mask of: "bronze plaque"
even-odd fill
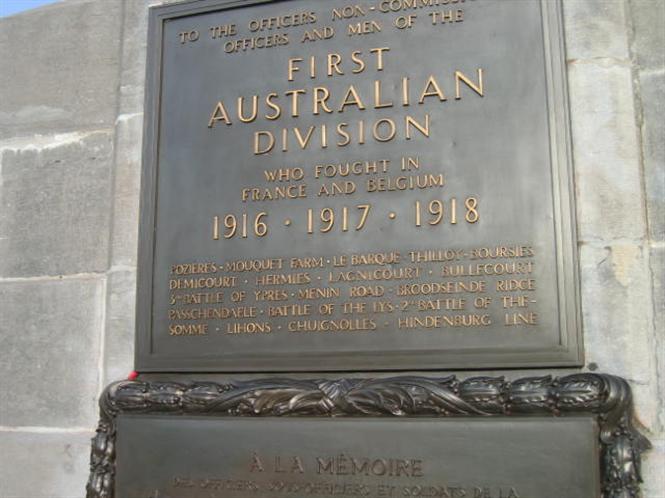
[[[151,9],[139,275],[137,368],[142,371],[241,371],[423,369],[580,365],[582,361],[561,14],[559,1],[487,0],[374,0],[362,3],[323,0],[255,1],[206,0]]]
[[[600,481],[596,423],[590,416],[565,419],[533,418],[513,420],[505,419],[413,419],[409,420],[363,419],[222,419],[157,416],[120,416],[118,421],[116,483],[116,496],[127,498],[211,498],[348,497],[387,498],[410,497],[471,498],[598,498]]]
[[[405,376],[379,378],[303,379],[256,378],[244,381],[122,381],[109,385],[100,397],[100,419],[92,444],[87,497],[217,498],[294,496],[403,496],[485,498],[598,498],[602,496],[639,496],[641,454],[651,445],[633,426],[630,387],[624,379],[604,374],[580,373],[559,377],[525,377],[508,381],[503,377],[436,378]]]

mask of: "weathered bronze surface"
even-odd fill
[[[324,486],[347,486],[347,497],[366,486],[373,498],[393,486],[397,497],[422,485],[465,489],[465,497],[594,498],[631,498],[639,495],[640,454],[650,443],[632,427],[631,391],[624,380],[609,375],[577,374],[559,378],[545,377],[522,378],[511,382],[499,377],[446,378],[401,377],[374,379],[312,380],[272,379],[224,383],[206,382],[188,383],[124,381],[111,385],[100,400],[101,419],[92,450],[87,498],[165,498],[310,496],[299,487],[306,482],[325,483],[319,496],[340,496]],[[401,476],[364,476],[363,458],[371,459],[379,474],[385,466]],[[285,491],[265,491],[270,482],[295,483]],[[356,458],[344,468],[338,457]],[[347,475],[343,469],[356,466],[356,476]],[[322,458],[325,475],[319,473],[317,457]]]
[[[377,0],[357,5],[336,0],[245,1],[208,0],[151,9],[139,277],[137,367],[142,371],[260,371],[422,369],[512,366],[580,365],[582,361],[560,1],[486,0],[411,2]]]
[[[241,498],[252,496],[271,498],[290,496],[299,498],[351,496],[373,498],[383,497],[526,498],[595,498],[600,496],[596,424],[591,416],[553,420],[540,418],[508,419],[459,418],[442,421],[426,418],[405,420],[383,419],[339,419],[329,420],[281,418],[268,420],[154,416],[121,416],[118,422],[116,485],[118,496],[129,498]]]

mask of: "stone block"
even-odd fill
[[[89,134],[74,133],[52,137],[42,145],[18,145],[14,142],[0,142],[0,277],[21,277],[45,275],[57,275],[103,271],[108,267],[113,153],[113,133],[96,132]]]
[[[92,427],[97,416],[97,406],[100,342],[104,299],[103,280],[98,278],[10,282],[0,282],[0,336],[2,340],[3,359],[0,364],[0,426],[88,427]]]
[[[662,70],[665,63],[665,3],[661,0],[629,0],[629,5],[632,17],[634,38],[632,48],[639,65],[643,68]]]
[[[629,59],[629,52],[624,2],[620,0],[564,0],[564,18],[566,47],[568,60],[604,58],[611,58],[625,60]]]
[[[653,328],[655,335],[655,339],[658,371],[655,380],[658,386],[658,397],[661,407],[659,411],[660,429],[665,432],[665,247],[661,246],[659,247],[652,247],[650,251],[650,264],[653,287],[654,318],[653,323]]]
[[[0,73],[0,138],[36,133],[42,131],[48,133],[113,126],[115,118],[119,68],[122,1],[87,1],[61,2],[54,6],[0,19],[0,59],[2,66]]]
[[[645,236],[646,225],[641,180],[640,155],[636,123],[631,70],[627,67],[578,63],[569,65],[569,80],[571,113],[579,237],[581,241],[616,239],[640,239]]]
[[[103,385],[105,386],[112,382],[126,378],[128,373],[132,371],[134,363],[135,319],[136,273],[132,271],[113,271],[109,276],[107,291],[107,308],[105,329],[105,341],[104,374]]]
[[[143,111],[147,49],[147,34],[149,11],[150,7],[175,3],[182,0],[127,0],[125,4],[123,35],[123,53],[121,63],[120,101],[119,114],[126,114],[139,113]]]
[[[123,50],[121,62],[120,85],[120,93],[119,114],[127,114],[143,112],[145,80],[147,36],[149,5],[148,0],[133,0],[125,3],[123,34]]]
[[[645,180],[649,226],[649,235],[652,240],[665,241],[665,125],[663,121],[665,114],[665,69],[658,72],[641,71],[639,75],[643,116],[642,131],[642,142]],[[665,42],[662,49],[665,50]]]
[[[113,209],[114,211],[112,233],[112,265],[136,266],[137,256],[140,189],[141,171],[143,114],[139,114],[119,119],[116,128],[116,149]]]
[[[644,479],[644,483],[642,488],[643,498],[661,498],[665,496],[665,439],[661,437],[657,439],[651,438],[653,448],[644,454],[642,471]]]
[[[642,424],[651,429],[657,426],[659,406],[657,396],[655,356],[655,344],[653,333],[650,273],[647,250],[638,245],[616,245],[601,247],[584,244],[580,251],[581,291],[584,334],[587,363],[596,363],[600,372],[606,372],[625,377],[630,383],[634,393],[637,415]]]
[[[4,498],[83,498],[85,494],[85,486],[87,481],[90,443],[93,432],[54,433],[0,432],[0,496]]]

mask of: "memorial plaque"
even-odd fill
[[[360,3],[327,0],[253,1],[209,0],[151,9],[139,268],[137,369],[141,371],[240,371],[426,369],[578,365],[582,363],[565,78],[560,5],[559,1],[487,0],[372,0]]]
[[[641,453],[651,446],[633,425],[630,388],[625,380],[609,375],[582,373],[555,378],[548,376],[507,380],[503,377],[433,378],[411,376],[353,379],[258,379],[220,383],[212,381],[120,381],[109,386],[100,398],[100,420],[92,446],[87,498],[210,498],[341,496],[475,498],[599,498],[639,496]]]
[[[422,419],[400,420],[372,419],[228,419],[122,416],[118,419],[116,495],[125,498],[217,498],[342,497],[391,498],[414,497],[469,498],[600,498],[600,484],[597,425],[591,416],[554,420],[541,418],[484,420],[480,419]]]

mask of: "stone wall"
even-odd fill
[[[107,383],[125,377],[132,367],[138,207],[147,8],[154,0],[65,0],[60,3],[0,20],[0,342],[0,498],[75,498],[84,496],[89,446],[97,415],[96,398]],[[665,114],[665,3],[660,0],[564,0],[578,216],[583,315],[588,368],[627,377],[634,389],[638,421],[655,446],[644,461],[645,498],[665,498],[665,324],[664,320],[665,226],[664,134],[662,121]]]

